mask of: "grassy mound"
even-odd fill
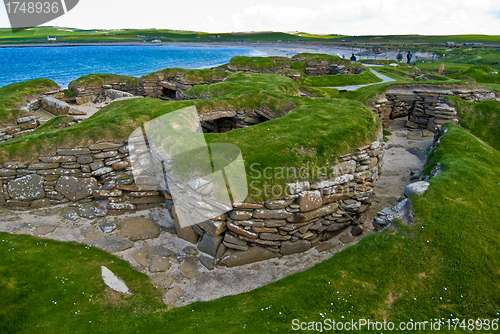
[[[129,85],[134,86],[138,86],[138,78],[129,76],[118,75],[114,74],[102,73],[95,74],[89,74],[81,77],[70,82],[68,86],[69,90],[73,88],[89,86],[100,86],[104,84],[119,83],[123,82]]]
[[[23,116],[32,115],[28,111],[18,110],[25,105],[30,98],[33,98],[46,92],[60,88],[56,83],[48,79],[36,79],[33,80],[11,84],[0,88],[0,126],[11,126],[16,124],[16,119]]]
[[[190,333],[202,327],[205,333],[219,333],[222,325],[225,333],[282,333],[292,331],[293,320],[322,322],[328,319],[343,321],[366,319],[373,321],[414,322],[442,319],[445,327],[448,319],[485,319],[499,321],[500,299],[496,289],[500,276],[500,246],[498,242],[500,227],[496,222],[500,204],[500,153],[458,126],[446,124],[447,132],[441,139],[441,143],[431,155],[427,171],[440,162],[446,171],[431,180],[431,187],[424,196],[413,198],[416,222],[410,226],[396,224],[397,230],[389,229],[365,238],[358,244],[307,270],[250,292],[207,302],[199,302],[167,312],[159,312],[158,295],[152,292],[143,275],[134,272],[122,261],[102,252],[71,243],[67,244],[24,236],[0,234],[0,247],[6,256],[0,259],[3,297],[1,311],[3,332],[30,333],[60,333],[70,331],[86,332],[163,333],[166,329],[178,333]],[[128,298],[118,297],[107,291],[98,277],[99,265],[108,265],[128,283],[134,295]],[[27,271],[34,274],[23,275]]]

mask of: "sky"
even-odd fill
[[[45,25],[90,29],[149,28],[159,28],[211,32],[274,31],[297,31],[320,34],[363,35],[414,34],[429,35],[479,34],[500,35],[500,0],[418,0],[414,1],[398,0],[317,0],[313,1],[295,0],[247,0],[243,1],[225,0],[202,1],[198,0],[139,0],[80,0],[77,6],[66,14]],[[10,27],[6,10],[0,8],[0,27]]]

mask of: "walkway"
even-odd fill
[[[378,78],[382,79],[382,82],[373,83],[360,85],[345,86],[335,87],[320,87],[323,88],[332,88],[340,90],[349,91],[353,91],[363,87],[366,87],[372,85],[379,84],[396,81],[396,80],[391,78],[376,71],[370,68],[370,69],[374,75],[375,74]],[[369,65],[364,65],[367,66],[371,66]]]

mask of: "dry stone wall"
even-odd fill
[[[341,233],[355,224],[353,220],[359,220],[361,214],[367,210],[373,199],[373,186],[382,170],[383,158],[383,141],[380,132],[378,140],[369,145],[359,148],[354,152],[340,158],[338,164],[333,167],[336,176],[313,183],[303,182],[288,184],[286,197],[267,201],[263,203],[233,203],[232,210],[214,219],[207,220],[199,224],[185,227],[181,227],[179,215],[184,213],[173,210],[175,226],[179,237],[197,245],[199,250],[211,256],[215,264],[219,263],[231,267],[304,251]],[[197,202],[192,201],[193,211]],[[168,208],[174,203],[169,200]],[[198,191],[194,188],[186,191]]]
[[[154,78],[148,79],[141,78],[139,80],[138,95],[154,98],[165,99],[167,100],[172,99],[180,100],[184,98],[182,93],[195,85],[204,84],[211,84],[224,81],[224,79],[216,78],[204,81],[198,81],[194,82],[182,77],[183,73],[170,74],[158,73]]]
[[[107,91],[110,90],[118,91],[128,93],[134,96],[140,96],[138,87],[130,85],[124,82],[113,82],[113,83],[98,85],[87,86],[73,87],[70,88],[71,93],[75,95],[75,102],[80,105],[88,102],[92,102],[101,97],[109,96]]]
[[[154,185],[149,185],[136,186],[128,159],[129,154],[127,145],[110,142],[102,142],[83,147],[67,149],[58,149],[56,155],[40,156],[37,162],[26,163],[18,161],[8,161],[3,163],[3,167],[0,171],[0,205],[12,208],[37,208],[71,202],[80,203],[102,200],[105,206],[102,210],[104,214],[115,215],[142,210],[164,204],[164,195],[158,191]]]
[[[428,88],[429,87],[408,89],[408,88],[393,87],[386,91],[384,97],[376,101],[372,109],[380,117],[383,122],[392,119],[402,117],[407,117],[408,119],[406,126],[412,129],[422,129],[435,132],[446,122],[452,122],[459,125],[458,115],[455,108],[448,105],[445,97],[454,96],[473,102],[495,99],[496,95],[491,91],[484,89],[470,89],[466,88],[454,89]]]

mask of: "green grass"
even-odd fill
[[[11,84],[0,88],[0,125],[7,126],[11,126],[16,124],[16,119],[25,116],[32,114],[26,111],[18,110],[28,102],[28,99],[42,94],[49,91],[59,89],[59,86],[51,80],[45,79],[36,79],[33,80]]]
[[[395,228],[368,236],[356,245],[311,268],[250,292],[207,302],[199,302],[166,312],[159,312],[158,294],[152,291],[144,276],[134,272],[122,261],[94,249],[88,250],[83,246],[2,233],[0,247],[5,256],[0,259],[1,280],[3,294],[1,311],[3,332],[30,333],[96,332],[123,333],[162,333],[166,332],[192,333],[202,327],[204,333],[230,333],[291,333],[293,320],[322,322],[325,318],[340,321],[367,319],[374,321],[431,321],[435,319],[499,319],[500,297],[497,291],[500,278],[500,226],[496,223],[500,205],[500,153],[460,127],[449,124],[440,144],[431,154],[427,172],[439,162],[445,171],[430,181],[431,186],[424,196],[412,198],[416,222],[408,227],[397,222]],[[123,278],[134,293],[133,297],[112,299],[99,278],[99,266],[112,262],[111,269]],[[92,294],[92,302],[88,302],[88,293]],[[63,285],[61,276],[68,279]]]
[[[359,74],[342,74],[322,76],[311,76],[303,75],[301,82],[303,85],[315,87],[332,87],[343,86],[358,85],[381,82],[382,80],[370,71],[366,70]]]
[[[69,90],[73,88],[80,87],[96,86],[100,86],[104,84],[119,83],[125,83],[132,86],[138,86],[138,78],[129,76],[118,75],[114,74],[102,73],[98,73],[96,74],[89,74],[81,77],[70,82],[68,86]]]
[[[471,133],[480,138],[496,149],[500,151],[500,101],[485,101],[477,103],[465,101],[458,98],[452,98],[453,103],[457,108],[457,112],[462,126],[470,131]]]

